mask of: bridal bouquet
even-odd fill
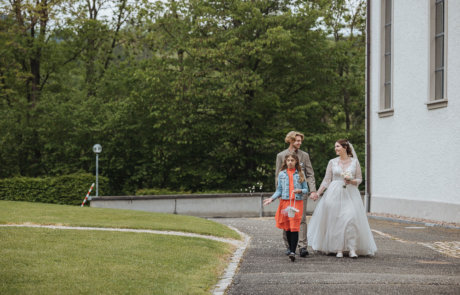
[[[352,180],[353,178],[352,173],[349,171],[345,171],[341,173],[341,176],[346,180]],[[343,188],[346,188],[346,184],[345,185],[344,183]]]

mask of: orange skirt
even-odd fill
[[[300,228],[300,223],[302,218],[303,210],[303,200],[295,201],[295,206],[292,200],[291,203],[295,208],[299,210],[293,218],[289,218],[287,214],[284,210],[288,207],[290,203],[289,200],[280,199],[280,202],[275,217],[276,223],[276,227],[288,231],[295,232],[299,232]]]

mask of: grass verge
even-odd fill
[[[0,224],[22,224],[27,223],[38,224],[95,227],[105,227],[160,230],[180,231],[236,239],[241,239],[239,234],[225,226],[202,218],[187,216],[127,210],[97,208],[38,203],[5,201],[0,201]]]
[[[235,247],[225,243],[199,238],[195,238],[141,233],[68,230],[35,228],[1,227],[0,232],[0,294],[208,294],[217,282]],[[0,224],[22,224],[26,223],[77,226],[167,230],[188,232],[230,238],[241,239],[237,233],[220,224],[207,220],[194,217],[126,210],[106,209],[22,202],[0,201]]]
[[[137,233],[88,231],[29,228],[0,228],[0,294],[208,294],[210,290],[217,282],[219,275],[225,267],[226,261],[233,251],[231,245],[204,239]]]

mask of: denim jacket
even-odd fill
[[[284,170],[279,173],[278,178],[278,184],[277,188],[275,192],[271,197],[271,199],[275,200],[281,196],[281,199],[285,200],[289,200],[289,177],[286,170]],[[295,199],[298,200],[302,200],[303,196],[301,195],[309,192],[306,180],[299,184],[299,180],[300,176],[298,172],[299,171],[295,171],[293,175],[294,190],[295,189],[302,189],[302,193],[303,194],[295,194]]]

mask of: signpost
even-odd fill
[[[102,151],[102,146],[99,144],[95,144],[93,147],[93,151],[96,155],[96,197],[98,197],[98,159],[99,153],[103,152]]]

